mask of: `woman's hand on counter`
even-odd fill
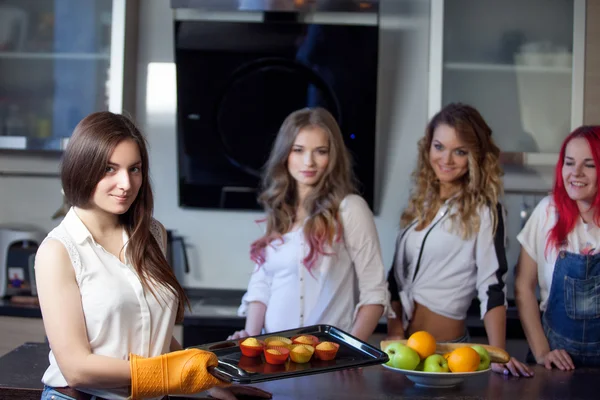
[[[227,337],[227,340],[233,340],[245,338],[249,336],[251,336],[245,331],[247,330],[242,330],[234,332],[232,335],[231,335]]]
[[[492,370],[497,373],[505,375],[521,376],[528,377],[533,377],[534,375],[533,370],[513,357],[512,357],[508,363],[504,364],[496,363],[492,363]]]
[[[561,349],[557,349],[548,352],[544,356],[537,358],[538,364],[544,365],[548,369],[552,369],[552,363],[561,370],[571,370],[575,369],[574,364],[569,354],[565,350]]]
[[[208,391],[209,395],[214,398],[222,400],[236,400],[238,395],[241,396],[250,396],[258,398],[271,399],[272,395],[271,393],[252,386],[240,386],[234,385],[227,388],[213,388]]]

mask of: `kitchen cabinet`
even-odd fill
[[[125,82],[136,82],[126,77],[135,73],[135,52],[137,8],[134,0],[5,0],[0,5],[0,149],[35,151],[59,151],[63,150],[76,124],[89,113],[104,110],[116,112],[133,111],[135,90],[125,87]]]
[[[556,162],[561,142],[568,133],[583,123],[586,28],[586,0],[506,0],[501,2],[493,0],[431,0],[429,95],[428,113],[430,118],[444,106],[452,102],[463,102],[476,107],[492,128],[494,140],[502,150],[502,160],[506,173],[505,188],[509,191],[525,190],[543,192],[551,187],[552,167]]]
[[[600,125],[600,1],[588,1],[586,9],[586,41],[585,45],[586,49],[585,54],[584,112],[584,124],[589,125]]]

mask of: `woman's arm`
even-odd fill
[[[489,344],[500,348],[504,349],[506,345],[506,340],[505,336],[506,328],[506,310],[504,306],[498,306],[488,311],[484,317],[484,324]]]
[[[574,364],[569,354],[564,349],[556,349],[551,351],[549,344],[544,332],[541,322],[538,302],[535,292],[538,283],[537,274],[537,264],[522,245],[518,265],[515,286],[515,292],[517,305],[522,326],[526,336],[529,345],[537,363],[545,365],[546,368],[551,369],[554,363],[560,370],[569,370],[574,369]]]
[[[344,233],[344,243],[351,258],[357,275],[359,295],[359,302],[356,307],[356,313],[351,333],[365,341],[371,335],[389,303],[389,296],[378,236],[372,213],[364,199],[356,195],[350,195],[343,201],[340,212]]]
[[[265,317],[266,311],[267,306],[263,303],[258,301],[254,301],[249,304],[248,311],[248,315],[246,319],[245,330],[249,336],[254,336],[260,334],[264,326]]]
[[[234,340],[244,338],[250,336],[255,336],[260,334],[264,325],[266,310],[266,305],[263,303],[258,301],[254,301],[247,304],[245,328],[239,331],[234,332],[233,334],[227,337],[227,340]]]
[[[65,247],[59,242],[55,240],[46,240],[36,253],[35,269],[37,288],[46,334],[59,367],[69,386],[74,387],[85,387],[104,388],[128,386],[131,382],[130,366],[128,361],[92,354],[87,335],[79,288],[75,277],[75,273]]]
[[[477,283],[478,296],[481,302],[481,311],[489,343],[495,347],[505,348],[506,342],[506,290],[505,279],[508,268],[505,247],[506,238],[504,221],[505,217],[504,210],[500,203],[496,205],[497,221],[495,232],[489,212],[482,213],[480,228],[477,238],[476,245]],[[532,377],[533,371],[516,359],[512,358],[507,364],[494,364],[492,367],[495,372]]]
[[[523,247],[521,247],[515,283],[515,295],[521,323],[531,350],[538,363],[543,363],[543,359],[546,354],[550,352],[549,344],[542,327],[538,302],[535,291],[538,284],[537,271],[537,263],[527,252]]]
[[[264,327],[265,318],[267,306],[271,293],[272,275],[267,273],[264,267],[256,265],[248,285],[248,290],[242,299],[242,303],[238,311],[238,315],[246,317],[245,329],[235,332],[226,339],[231,340],[251,336],[259,335]]]
[[[400,301],[398,284],[396,280],[394,271],[395,267],[395,259],[394,264],[388,274],[388,287],[390,294],[392,310],[395,316],[388,315],[387,322],[387,330],[388,338],[405,339],[405,334],[402,319],[402,306]]]
[[[377,326],[379,320],[384,312],[384,308],[382,305],[372,304],[367,304],[360,307],[357,314],[351,334],[361,340],[367,341]]]

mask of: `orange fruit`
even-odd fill
[[[449,368],[453,372],[471,372],[476,371],[478,367],[480,362],[480,358],[479,354],[475,350],[470,347],[461,347],[463,348],[458,348],[452,351],[447,359]]]
[[[416,351],[419,355],[421,359],[424,359],[431,355],[435,353],[436,349],[436,342],[434,337],[429,333],[425,331],[419,331],[412,334],[409,338],[406,345]]]

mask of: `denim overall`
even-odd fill
[[[556,261],[546,310],[543,315],[542,320],[544,331],[549,343],[551,350],[562,349],[568,352],[576,366],[600,366],[600,254],[590,255],[584,255],[560,251]]]

